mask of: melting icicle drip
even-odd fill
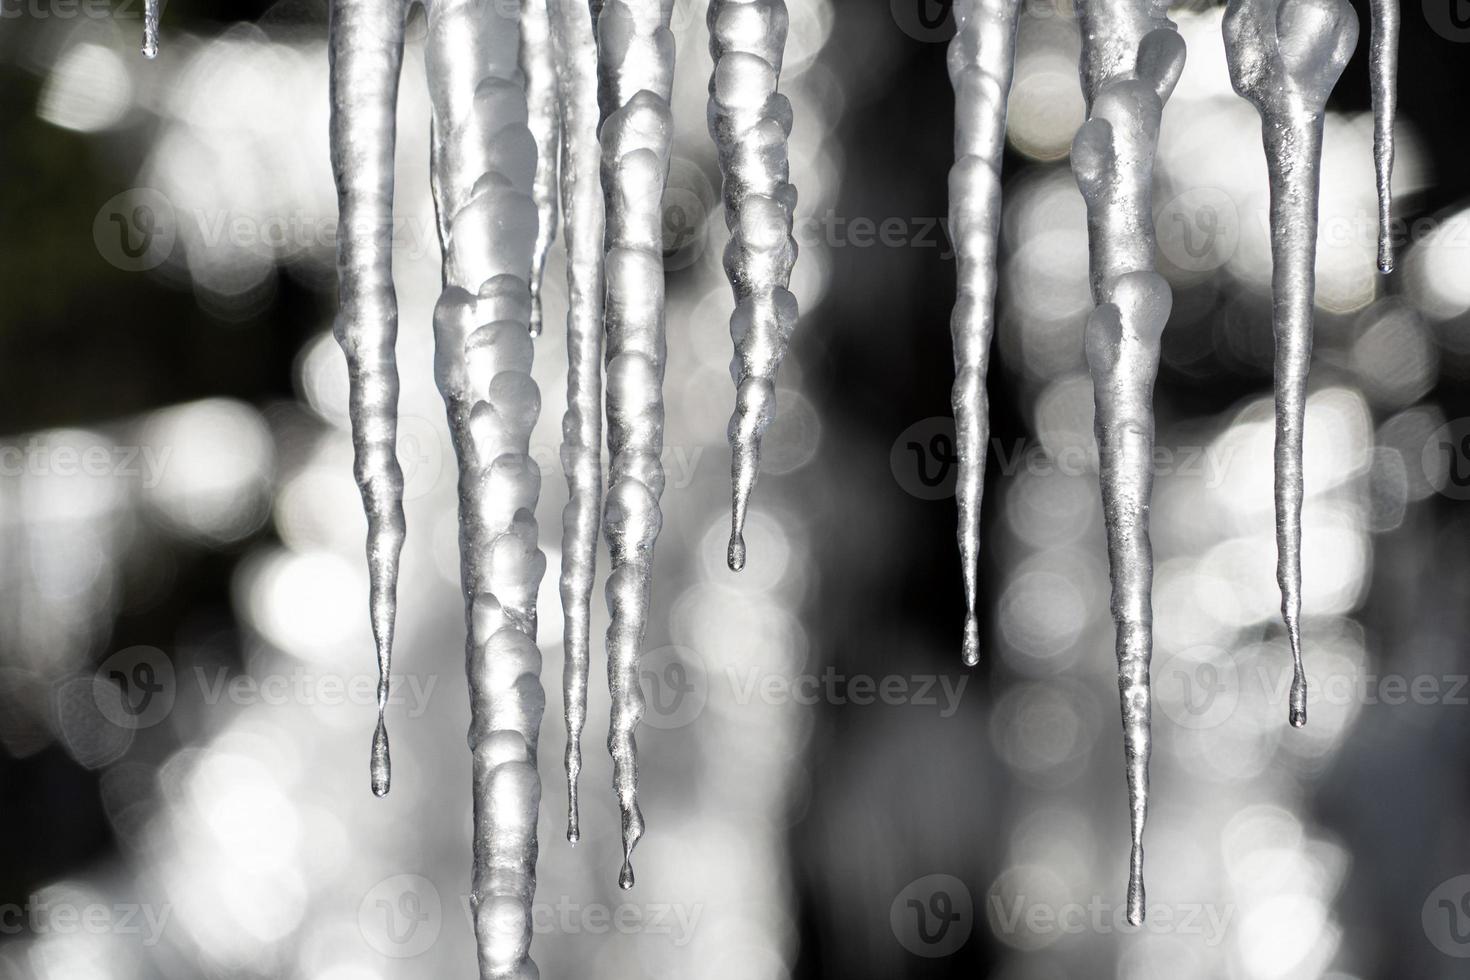
[[[602,374],[604,301],[602,264],[605,227],[605,208],[600,181],[601,151],[598,137],[599,109],[597,97],[596,44],[590,10],[581,0],[549,0],[552,38],[559,75],[562,129],[560,172],[569,298],[567,333],[568,367],[568,406],[563,421],[562,465],[568,481],[569,499],[563,513],[563,541],[560,589],[564,612],[565,661],[563,687],[567,735],[568,840],[575,844],[580,838],[578,788],[581,759],[580,739],[585,724],[590,653],[590,620],[602,486]]]
[[[1163,108],[1180,76],[1185,58],[1185,44],[1164,15],[1165,5],[1139,0],[1128,4],[1087,2],[1079,6],[1083,37],[1083,81],[1090,113],[1072,144],[1073,169],[1087,207],[1090,247],[1090,283],[1096,307],[1086,323],[1085,349],[1095,388],[1095,424],[1111,576],[1130,818],[1131,849],[1127,912],[1130,923],[1141,924],[1146,913],[1142,840],[1147,814],[1150,735],[1153,563],[1148,521],[1153,479],[1153,393],[1160,355],[1160,339],[1173,302],[1168,284],[1154,269],[1155,236],[1151,199],[1152,171]]]
[[[775,378],[798,318],[797,302],[788,287],[798,250],[792,232],[797,193],[789,181],[788,141],[792,124],[792,108],[786,97],[776,93],[790,20],[784,0],[711,0],[708,15],[714,68],[709,87],[708,123],[722,169],[726,221],[731,233],[723,261],[737,303],[729,326],[735,349],[730,371],[737,388],[736,406],[727,430],[732,453],[732,529],[727,558],[731,570],[742,570],[747,556],[743,533],[749,500],[758,477],[761,439],[775,414]]]
[[[1230,0],[1223,23],[1227,59],[1234,90],[1254,105],[1261,117],[1270,188],[1270,226],[1272,239],[1276,406],[1275,490],[1278,581],[1282,592],[1282,611],[1295,664],[1288,719],[1295,728],[1305,725],[1307,693],[1300,638],[1301,570],[1302,451],[1307,377],[1311,359],[1320,166],[1325,104],[1357,44],[1358,18],[1346,0]]]
[[[949,177],[951,233],[956,244],[958,296],[951,320],[956,374],[952,392],[959,470],[957,485],[958,532],[966,605],[963,659],[971,667],[979,662],[979,635],[975,613],[980,542],[981,509],[989,428],[989,411],[986,382],[994,321],[1001,200],[1001,172],[1009,92],[1014,70],[1016,39],[1021,7],[1019,0],[959,0],[954,7],[958,31],[948,50],[948,68],[955,95],[955,162]]]
[[[523,0],[521,23],[521,42],[520,61],[526,84],[530,128],[538,148],[534,193],[538,214],[538,231],[532,258],[531,286],[532,304],[530,330],[531,336],[539,336],[542,330],[542,307],[541,292],[546,260],[556,236],[558,216],[557,199],[558,146],[560,134],[557,87],[557,69],[553,54],[547,0]]]
[[[159,52],[159,38],[161,7],[162,0],[145,0],[144,9],[144,39],[141,51],[147,58],[152,59],[156,58]]]
[[[332,4],[329,50],[331,95],[331,153],[338,194],[341,232],[338,237],[339,310],[333,330],[348,360],[350,413],[355,457],[355,474],[368,519],[367,554],[370,582],[370,612],[379,668],[378,719],[371,752],[371,785],[375,795],[386,796],[392,778],[385,712],[388,699],[399,559],[405,536],[402,475],[396,455],[397,406],[399,390],[395,353],[398,314],[391,267],[394,146],[397,94],[403,49],[405,3],[339,0]]]
[[[537,149],[528,125],[527,98],[517,60],[520,27],[513,10],[485,0],[436,0],[430,5],[426,55],[432,103],[434,192],[441,220],[444,289],[434,314],[436,380],[446,405],[459,471],[460,552],[467,625],[467,671],[471,696],[469,743],[473,755],[474,857],[471,903],[482,979],[531,980],[539,975],[530,958],[540,785],[536,744],[546,699],[539,679],[541,656],[535,641],[537,588],[546,568],[534,515],[540,487],[540,473],[529,453],[529,439],[540,410],[540,394],[531,376],[533,349],[528,329],[531,312],[530,278],[537,217],[533,193]]]
[[[675,41],[669,26],[673,0],[607,0],[598,20],[600,88],[608,115],[602,129],[603,183],[606,199],[606,403],[610,473],[604,521],[612,568],[606,588],[611,621],[607,636],[609,683],[612,699],[609,744],[621,817],[624,859],[618,883],[626,889],[634,884],[631,854],[644,830],[637,801],[636,729],[645,707],[638,671],[650,604],[654,548],[662,520],[659,504],[666,479],[661,461],[664,415],[662,388],[666,356],[662,246],[662,197],[668,174],[673,123],[669,106],[674,70]]]
[[[1370,68],[1374,122],[1374,161],[1379,213],[1377,262],[1380,272],[1387,274],[1393,271],[1393,247],[1391,237],[1392,199],[1391,181],[1394,161],[1394,130],[1398,81],[1398,54],[1401,14],[1398,0],[1370,0],[1372,26],[1370,46]]]

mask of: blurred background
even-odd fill
[[[640,739],[645,817],[636,890],[620,893],[600,641],[584,750],[582,845],[565,844],[558,600],[566,267],[558,245],[547,270],[548,330],[536,343],[544,409],[532,450],[543,471],[544,792],[534,954],[545,978],[1290,978],[1459,977],[1470,954],[1470,662],[1470,556],[1470,188],[1464,181],[1468,21],[1446,0],[1405,5],[1396,180],[1397,272],[1376,276],[1365,3],[1362,40],[1327,117],[1304,523],[1310,726],[1286,727],[1289,658],[1279,624],[1272,535],[1269,277],[1265,174],[1256,113],[1229,90],[1217,7],[1175,8],[1190,60],[1165,116],[1154,192],[1161,268],[1175,289],[1158,388],[1153,799],[1148,835],[1149,925],[1125,925],[1126,811],[1107,577],[1081,331],[1088,309],[1084,212],[1066,158],[1082,114],[1076,21],[1066,0],[1027,0],[1011,103],[982,580],[985,650],[979,669],[961,667],[948,326],[955,268],[944,231],[953,106],[943,58],[954,24],[939,0],[795,2],[783,88],[794,104],[801,325],[781,378],[743,574],[727,572],[729,349],[717,167],[704,125],[709,60],[703,3],[678,0],[677,141],[665,219],[669,288],[665,520],[643,679],[650,707]],[[469,775],[452,454],[431,372],[430,313],[440,285],[430,196],[421,19],[416,13],[400,94],[395,249],[407,518],[391,728],[396,766],[392,796],[374,801],[367,782],[374,688],[360,504],[351,477],[344,361],[333,339],[335,196],[327,154],[326,0],[170,3],[158,61],[141,58],[141,0],[0,0],[0,771],[0,979],[469,977]],[[593,638],[607,627],[599,588]]]

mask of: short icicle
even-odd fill
[[[530,278],[537,217],[533,193],[536,157],[522,76],[517,65],[519,23],[514,10],[491,0],[432,0],[425,52],[433,117],[432,182],[441,223],[444,288],[434,314],[436,381],[444,400],[458,465],[461,572],[466,611],[473,794],[473,864],[470,903],[482,980],[534,980],[540,975],[530,957],[541,785],[537,770],[537,741],[545,703],[536,637],[536,597],[547,562],[537,543],[536,507],[541,478],[528,446],[541,404],[532,375]]]
[[[549,0],[553,44],[558,65],[562,128],[560,174],[569,299],[567,330],[568,375],[561,458],[570,493],[563,515],[563,537],[560,591],[564,612],[564,662],[563,689],[567,739],[565,758],[568,796],[568,840],[575,844],[580,838],[578,782],[582,762],[580,742],[586,718],[590,649],[590,620],[602,491],[602,373],[604,298],[603,259],[605,208],[600,177],[599,108],[597,98],[596,45],[590,10],[581,0]]]
[[[405,536],[402,475],[396,455],[397,408],[399,385],[395,356],[398,314],[392,278],[392,216],[396,109],[407,5],[399,0],[333,0],[330,13],[329,46],[331,105],[331,154],[338,195],[341,232],[338,236],[339,309],[333,331],[347,358],[355,475],[366,511],[371,622],[380,674],[377,691],[378,718],[371,751],[371,786],[377,797],[387,795],[391,782],[391,762],[385,715],[389,692],[399,559]]]
[[[1321,152],[1326,101],[1356,47],[1358,20],[1348,0],[1230,0],[1222,23],[1228,64],[1234,90],[1254,105],[1260,115],[1269,177],[1273,272],[1272,285],[1276,402],[1275,491],[1278,582],[1282,593],[1282,611],[1294,664],[1288,719],[1295,728],[1306,724],[1307,686],[1301,651],[1301,515],[1303,500],[1303,447],[1307,378],[1311,359]]]
[[[532,259],[531,285],[532,309],[529,329],[533,337],[542,333],[542,285],[546,261],[556,237],[558,218],[558,168],[560,131],[557,66],[554,56],[549,19],[549,0],[522,0],[520,64],[526,80],[529,125],[538,149],[534,194],[538,213],[538,231]]]
[[[788,99],[777,92],[790,18],[784,0],[710,0],[708,18],[714,67],[709,88],[708,122],[721,167],[726,220],[731,236],[723,260],[736,303],[729,327],[735,349],[730,371],[736,386],[736,405],[727,433],[732,453],[732,527],[726,562],[734,572],[742,569],[747,558],[743,534],[749,501],[758,477],[761,439],[775,415],[775,379],[798,319],[797,301],[788,288],[798,249],[792,234],[797,192],[789,181],[788,143],[793,113]]]
[[[986,387],[998,276],[998,249],[1001,208],[1001,176],[1009,93],[1012,82],[1021,0],[958,0],[954,8],[958,30],[948,50],[948,69],[955,96],[955,162],[949,174],[949,215],[957,262],[958,295],[951,319],[955,369],[952,397],[959,465],[956,493],[958,516],[957,538],[961,560],[966,609],[962,657],[970,667],[979,663],[979,635],[976,617],[982,501],[990,426]]]
[[[159,40],[161,9],[161,0],[144,0],[144,38],[141,50],[145,57],[149,59],[155,59],[159,52]]]
[[[1374,153],[1375,177],[1379,212],[1377,258],[1379,271],[1385,274],[1392,273],[1394,263],[1392,234],[1392,175],[1394,160],[1394,134],[1398,80],[1398,54],[1401,18],[1399,0],[1370,0],[1371,19],[1370,68],[1374,122]]]
[[[618,882],[625,890],[634,884],[631,856],[645,826],[637,801],[637,759],[635,731],[646,707],[639,680],[641,651],[650,610],[654,549],[662,520],[659,504],[666,480],[661,460],[664,419],[662,391],[666,354],[662,241],[662,197],[668,175],[672,134],[670,103],[676,46],[670,27],[673,0],[607,0],[598,19],[600,91],[607,117],[601,131],[606,202],[606,410],[610,471],[603,523],[612,565],[606,591],[611,621],[607,636],[609,685],[612,699],[609,745],[621,818],[624,859]]]
[[[1072,166],[1087,207],[1090,253],[1090,284],[1096,306],[1085,327],[1085,350],[1095,389],[1095,426],[1110,570],[1126,766],[1131,845],[1127,921],[1141,925],[1146,915],[1143,838],[1149,801],[1153,562],[1149,528],[1155,424],[1152,403],[1160,355],[1160,341],[1172,304],[1170,287],[1154,268],[1155,236],[1151,191],[1154,159],[1164,104],[1172,93],[1185,61],[1185,44],[1165,15],[1166,3],[1138,0],[1125,4],[1089,0],[1079,6],[1083,38],[1083,86],[1090,114],[1072,144]]]

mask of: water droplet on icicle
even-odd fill
[[[948,67],[955,98],[956,159],[949,176],[949,218],[956,247],[958,296],[951,319],[955,372],[951,398],[956,425],[958,538],[966,606],[962,659],[967,666],[978,665],[980,653],[976,607],[979,566],[982,497],[990,424],[986,382],[994,323],[994,306],[997,287],[1002,164],[1009,93],[1014,72],[1016,41],[1021,5],[1010,0],[961,0],[954,6],[958,31],[948,50]]]
[[[1307,377],[1311,361],[1322,138],[1326,101],[1357,45],[1358,17],[1346,0],[1230,0],[1223,23],[1228,66],[1235,91],[1254,105],[1260,115],[1270,188],[1270,224],[1273,266],[1272,286],[1276,400],[1275,493],[1278,560],[1277,576],[1282,596],[1282,611],[1295,668],[1288,720],[1300,728],[1306,721],[1306,685],[1301,646],[1301,515],[1303,500],[1303,443]]]

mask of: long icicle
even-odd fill
[[[155,59],[159,52],[159,39],[161,8],[161,0],[145,0],[144,7],[144,38],[141,52],[149,59]]]
[[[399,386],[395,357],[398,312],[392,277],[392,210],[397,97],[403,50],[406,4],[399,0],[333,0],[330,15],[331,154],[339,201],[340,231],[338,238],[339,310],[333,330],[347,358],[356,477],[368,519],[367,554],[370,582],[370,610],[379,671],[377,694],[378,718],[371,749],[371,786],[377,797],[387,795],[391,782],[391,763],[385,715],[389,692],[399,559],[405,536],[402,475],[396,455],[397,406]]]
[[[631,854],[644,830],[637,799],[636,729],[645,709],[638,671],[650,605],[654,548],[662,520],[659,504],[666,479],[661,461],[664,415],[662,387],[665,366],[664,277],[662,254],[662,196],[668,175],[672,129],[670,101],[674,69],[674,37],[669,27],[673,0],[607,0],[598,21],[600,90],[609,113],[602,129],[604,190],[606,195],[606,404],[610,471],[604,521],[612,568],[606,588],[611,621],[607,636],[609,682],[612,707],[608,742],[621,816],[624,859],[618,882],[625,890],[634,884]]]
[[[1151,196],[1153,166],[1163,108],[1184,68],[1185,44],[1165,16],[1166,4],[1143,0],[1122,4],[1091,1],[1079,6],[1084,44],[1084,83],[1090,115],[1073,142],[1072,165],[1087,207],[1090,250],[1090,283],[1096,307],[1086,326],[1085,349],[1094,384],[1096,433],[1112,586],[1111,610],[1114,622],[1126,765],[1131,845],[1127,914],[1130,924],[1141,924],[1146,914],[1143,837],[1148,809],[1148,770],[1151,752],[1152,552],[1149,531],[1154,436],[1153,393],[1160,355],[1160,341],[1173,301],[1168,283],[1154,270],[1155,237]]]
[[[532,258],[531,284],[532,308],[529,330],[532,336],[539,336],[542,331],[542,285],[546,260],[556,237],[558,218],[558,168],[560,131],[557,68],[554,56],[547,0],[522,0],[520,63],[526,82],[530,128],[538,148],[534,193],[538,214],[537,236]]]
[[[539,974],[528,953],[532,937],[540,783],[537,771],[537,741],[546,699],[539,679],[541,656],[535,642],[537,588],[546,568],[534,515],[540,487],[540,473],[529,452],[530,435],[540,411],[539,391],[531,376],[533,349],[529,333],[531,264],[537,217],[532,194],[536,164],[535,143],[528,127],[526,95],[517,65],[519,25],[514,12],[491,0],[434,0],[430,7],[426,57],[431,92],[435,205],[441,217],[444,289],[434,314],[436,380],[445,402],[459,469],[461,575],[466,607],[474,818],[471,904],[482,980],[534,980]]]
[[[1001,176],[1009,92],[1013,76],[1021,0],[959,0],[954,7],[958,30],[948,49],[948,69],[955,96],[955,162],[949,176],[951,234],[956,250],[958,295],[951,319],[955,369],[952,397],[959,465],[957,484],[958,538],[966,605],[966,617],[962,652],[964,663],[973,666],[979,663],[979,637],[976,616],[982,501],[990,424],[986,382],[994,323],[1001,199]]]
[[[736,386],[736,406],[726,432],[732,453],[732,527],[727,558],[731,570],[742,570],[747,556],[743,534],[749,500],[758,477],[761,439],[775,415],[775,379],[798,319],[797,301],[788,288],[798,249],[792,233],[797,193],[789,181],[788,143],[793,113],[788,99],[777,92],[789,23],[785,0],[710,0],[708,17],[714,66],[709,88],[708,125],[716,146],[722,174],[726,221],[732,235],[723,256],[736,304],[729,326],[735,350],[730,371]]]
[[[1301,652],[1301,514],[1303,499],[1303,443],[1307,377],[1311,359],[1321,151],[1326,101],[1357,44],[1357,16],[1346,0],[1230,0],[1223,23],[1227,61],[1235,91],[1254,105],[1260,115],[1269,176],[1273,277],[1272,281],[1276,400],[1275,489],[1278,582],[1294,667],[1289,708],[1289,722],[1297,728],[1306,724],[1307,686]]]
[[[1394,262],[1392,236],[1392,192],[1391,183],[1394,160],[1394,133],[1398,80],[1398,55],[1401,15],[1399,0],[1370,0],[1372,27],[1370,45],[1370,68],[1374,122],[1374,157],[1376,186],[1379,210],[1377,260],[1379,271],[1385,274],[1392,273]]]
[[[590,620],[602,491],[602,372],[604,301],[603,260],[605,209],[600,178],[599,108],[597,99],[596,46],[590,10],[581,0],[549,0],[553,44],[558,65],[562,128],[560,171],[569,299],[567,330],[568,375],[561,458],[570,493],[563,515],[563,539],[560,590],[564,612],[564,664],[563,690],[567,737],[565,760],[568,796],[568,840],[575,844],[580,838],[578,784],[581,767],[581,735],[585,724],[590,656]]]

